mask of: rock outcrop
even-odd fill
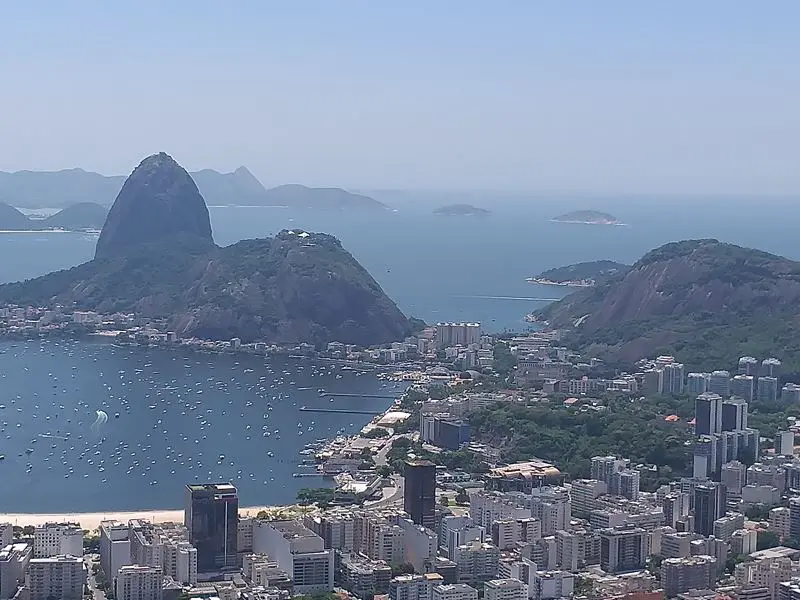
[[[209,214],[204,200],[190,175],[170,156],[162,152],[145,158],[125,181],[108,215],[96,247],[95,258],[107,258],[126,254],[138,245],[171,239],[191,239],[197,243],[205,243],[210,247],[213,243]]]
[[[221,249],[213,243],[206,204],[188,174],[164,153],[146,159],[126,181],[100,235],[94,260],[74,268],[24,282],[0,286],[0,302],[42,306],[58,304],[107,313],[125,311],[164,321],[180,335],[216,339],[240,338],[246,342],[296,343],[307,342],[321,345],[332,340],[368,346],[398,340],[411,333],[409,321],[362,266],[332,236],[301,231],[283,231],[273,238],[246,240]]]

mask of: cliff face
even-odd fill
[[[96,247],[95,258],[106,258],[124,254],[139,244],[154,242],[171,238],[195,238],[199,242],[205,242],[209,246],[213,245],[209,214],[205,202],[190,175],[167,154],[160,153],[144,159],[125,181],[108,215]]]
[[[565,328],[578,344],[589,350],[627,360],[633,360],[659,352],[678,352],[686,348],[692,355],[704,352],[707,357],[719,356],[721,361],[725,352],[760,355],[756,346],[765,345],[760,340],[764,332],[790,332],[798,328],[798,303],[800,299],[800,263],[782,257],[713,240],[692,240],[668,244],[648,253],[625,273],[593,288],[578,291],[544,309],[541,315],[557,327]]]
[[[307,342],[321,344],[331,341],[369,345],[399,340],[410,333],[409,322],[371,276],[331,235],[284,231],[274,238],[243,241],[222,249],[213,244],[206,205],[187,173],[165,154],[146,158],[124,185],[100,235],[94,260],[69,270],[58,272],[25,282],[0,286],[0,302],[24,305],[63,305],[109,313],[123,310],[168,321],[171,329],[183,336],[281,343]]]

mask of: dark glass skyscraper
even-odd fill
[[[435,507],[436,473],[435,463],[424,460],[406,461],[404,469],[404,511],[410,515],[413,522],[435,531]]]
[[[197,573],[212,573],[238,569],[237,544],[238,522],[238,497],[236,487],[229,483],[191,485],[186,485],[185,502],[185,526],[189,529],[190,541],[197,550]]]
[[[714,520],[726,515],[727,511],[726,506],[726,488],[721,483],[709,481],[708,482],[695,486],[694,499],[695,532],[706,536],[713,535]]]

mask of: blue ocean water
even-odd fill
[[[81,342],[0,342],[0,406],[0,480],[14,484],[0,487],[0,512],[27,511],[53,512],[179,507],[183,484],[194,480],[231,479],[240,487],[243,504],[290,503],[299,487],[323,484],[318,479],[294,478],[303,445],[314,439],[359,429],[370,417],[362,415],[321,415],[299,411],[300,405],[329,405],[315,392],[319,387],[357,394],[387,389],[374,377],[318,370],[307,364],[246,357],[199,355]],[[528,284],[524,279],[547,268],[602,258],[632,263],[650,249],[673,240],[712,237],[800,259],[800,213],[791,201],[684,198],[538,198],[483,196],[407,199],[387,193],[383,199],[398,211],[379,215],[299,212],[280,208],[210,208],[215,240],[223,245],[292,227],[332,233],[365,266],[405,313],[433,322],[443,320],[480,321],[488,332],[524,328],[523,315],[562,295],[563,289]],[[84,234],[50,233],[0,234],[0,282],[20,280],[75,265],[92,258],[96,238]],[[555,215],[580,208],[608,211],[629,225],[622,227],[568,225],[548,221]],[[492,209],[487,219],[434,217],[431,207],[458,200]],[[335,407],[375,407],[375,400],[336,399]],[[108,422],[92,427],[98,409],[109,414]]]
[[[181,507],[183,484],[200,481],[232,481],[238,486],[242,505],[291,504],[299,488],[331,485],[320,477],[293,477],[295,473],[315,473],[313,466],[300,464],[310,456],[300,454],[307,444],[342,433],[355,434],[369,419],[369,415],[303,412],[300,407],[383,411],[392,400],[380,398],[338,397],[333,401],[317,392],[388,395],[396,394],[403,387],[378,380],[374,374],[363,374],[298,359],[265,358],[252,355],[214,355],[155,348],[121,347],[105,342],[43,340],[24,342],[0,342],[0,454],[5,455],[0,464],[0,512],[72,512]]]
[[[800,226],[800,212],[791,200],[752,200],[713,198],[545,198],[493,195],[400,197],[387,193],[383,199],[398,211],[384,214],[360,214],[293,211],[283,208],[210,207],[215,240],[224,246],[242,239],[270,235],[289,227],[332,233],[364,265],[405,313],[433,322],[447,320],[480,321],[488,332],[524,328],[524,315],[565,294],[563,289],[528,284],[525,279],[546,269],[585,260],[608,259],[631,263],[651,248],[680,239],[712,237],[800,259],[796,232]],[[0,234],[0,282],[14,281],[73,266],[92,257],[96,239],[82,234],[24,234]],[[561,212],[588,208],[610,212],[629,225],[624,227],[579,225],[554,223],[548,220]],[[489,218],[437,217],[431,214],[433,206],[456,201],[470,202],[493,210]]]

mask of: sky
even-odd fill
[[[226,172],[244,164],[267,185],[291,182],[370,189],[505,190],[555,190],[606,193],[679,193],[798,194],[800,187],[800,4],[794,0],[763,2],[720,0],[539,2],[528,0],[418,0],[266,1],[140,0],[134,3],[89,0],[61,3],[34,0],[0,3],[0,170],[82,168],[108,174],[126,174],[146,155],[166,150],[188,169],[212,168]]]

